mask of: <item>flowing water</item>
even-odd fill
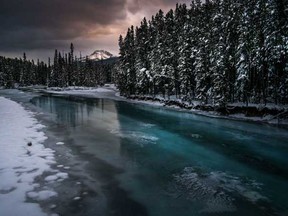
[[[82,162],[81,175],[90,179],[90,190],[94,192],[94,196],[82,201],[82,215],[120,215],[130,216],[144,215],[159,216],[228,215],[288,215],[288,134],[287,130],[267,125],[205,117],[185,112],[180,112],[168,109],[105,99],[70,99],[59,97],[42,96],[33,98],[31,102],[43,112],[48,113],[53,117],[58,130],[65,130],[65,146],[71,149],[73,154],[78,155]],[[59,212],[65,216],[65,208]]]

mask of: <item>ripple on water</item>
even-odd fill
[[[232,212],[237,210],[236,205],[234,204],[235,198],[233,197],[240,197],[245,200],[251,203],[255,203],[259,201],[267,201],[269,199],[260,194],[257,190],[260,190],[261,184],[251,181],[244,180],[236,176],[232,176],[220,171],[204,172],[200,169],[191,167],[186,167],[180,174],[176,174],[172,177],[174,177],[173,189],[172,194],[177,197],[184,197],[189,200],[194,201],[199,201],[204,204],[201,212],[212,212],[216,213],[225,212]]]
[[[135,142],[136,143],[142,145],[152,143],[152,144],[156,142],[159,138],[155,136],[149,135],[145,133],[141,132],[133,131],[123,131],[122,134],[119,130],[113,129],[109,132],[111,133],[122,138],[134,140]]]
[[[148,123],[143,123],[140,125],[146,128],[151,128],[157,125],[149,123]]]

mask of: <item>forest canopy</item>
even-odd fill
[[[223,105],[232,102],[275,103],[288,104],[288,6],[286,0],[216,0],[203,3],[199,0],[193,0],[189,8],[184,4],[177,4],[175,10],[171,10],[165,14],[161,10],[148,21],[144,18],[139,26],[129,28],[126,35],[119,38],[120,56],[120,70],[118,76],[118,85],[122,95],[161,95],[168,98],[172,95],[187,101],[196,100],[206,104]]]

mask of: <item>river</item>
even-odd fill
[[[247,216],[270,215],[288,215],[288,207],[287,193],[288,185],[288,130],[269,125],[207,117],[185,112],[181,112],[165,108],[104,99],[87,99],[46,96],[38,96],[32,98],[28,103],[49,119],[48,130],[57,137],[63,140],[65,147],[54,147],[66,149],[59,149],[58,159],[68,164],[70,168],[69,173],[70,178],[66,180],[68,187],[62,190],[63,194],[73,193],[72,184],[80,181],[88,195],[82,197],[79,203],[72,202],[61,205],[61,196],[59,200],[60,204],[56,212],[62,215],[121,215],[130,216],[145,215],[158,216],[243,215]]]

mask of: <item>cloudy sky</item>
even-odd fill
[[[39,58],[46,61],[49,55],[52,57],[56,48],[60,51],[67,51],[69,47],[70,41],[74,43],[76,54],[79,55],[80,50],[83,55],[89,54],[97,49],[104,49],[118,55],[118,38],[120,34],[125,34],[127,29],[131,25],[138,25],[145,15],[149,20],[160,8],[167,12],[169,8],[174,8],[177,2],[190,4],[188,0],[1,0],[0,13],[0,55],[12,57],[20,57],[25,51],[28,58]]]

